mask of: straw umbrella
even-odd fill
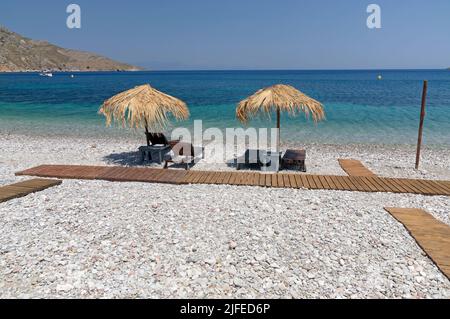
[[[189,110],[184,102],[174,97],[168,95],[157,90],[146,84],[118,94],[105,101],[99,111],[99,113],[104,115],[108,126],[114,122],[121,123],[124,128],[127,125],[132,128],[145,128],[147,139],[147,145],[150,145],[149,134],[149,129],[153,132],[161,132],[169,123],[169,113],[177,120],[184,120],[189,118]]]
[[[278,131],[277,148],[278,153],[280,149],[280,113],[283,111],[294,117],[301,112],[305,113],[306,117],[312,116],[314,123],[324,119],[325,115],[323,105],[319,102],[311,98],[289,85],[278,84],[273,86],[262,89],[258,91],[253,95],[240,102],[237,107],[236,114],[237,118],[244,124],[248,122],[252,118],[261,113],[266,115],[270,118],[271,112],[276,112],[277,116],[277,127]]]

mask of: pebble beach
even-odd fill
[[[71,180],[64,180],[63,185],[0,204],[0,297],[7,298],[345,298],[450,298],[450,282],[424,253],[401,224],[384,211],[385,206],[423,208],[445,223],[450,224],[450,201],[449,197],[377,193],[283,189],[218,185],[172,185]],[[0,134],[0,186],[26,179],[14,176],[15,172],[41,164],[136,165],[138,140],[124,139],[28,136],[17,134]],[[411,146],[306,144],[308,173],[345,175],[337,162],[338,158],[357,158],[379,176],[437,179],[450,180],[450,150],[446,147],[424,147],[421,170],[414,170],[415,148]],[[229,164],[205,161],[197,164],[193,169],[206,170],[234,170]]]

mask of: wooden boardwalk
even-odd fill
[[[351,159],[339,159],[339,163],[342,169],[350,176],[371,177],[375,177],[376,175],[362,164],[360,161]]]
[[[402,223],[419,245],[445,275],[450,279],[450,226],[437,220],[426,211],[419,209],[391,208],[385,208],[389,213],[401,223]]]
[[[373,192],[408,193],[414,194],[450,196],[450,181],[440,181],[408,179],[349,176],[309,175],[293,173],[266,174],[258,172],[232,172],[198,171],[168,170],[149,168],[111,167],[101,166],[43,165],[15,174],[19,176],[23,175],[69,179],[104,180],[109,181],[163,183],[178,184],[220,184],[288,188],[301,188],[310,189]]]
[[[0,203],[5,202],[9,200],[25,196],[31,193],[37,192],[58,185],[59,185],[63,182],[59,180],[35,179],[34,179],[14,184],[0,187]]]

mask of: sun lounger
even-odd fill
[[[252,166],[256,166],[260,168],[264,171],[272,171],[279,172],[279,166],[281,155],[281,153],[272,152],[272,151],[261,150],[251,149],[247,149],[245,153],[240,157],[236,158],[236,169],[240,170],[243,165]]]
[[[165,155],[164,160],[164,169],[168,168],[169,163],[180,164],[184,165],[187,171],[191,167],[189,166],[194,164],[204,158],[204,147],[194,147],[191,143],[183,142],[178,142],[172,146],[172,151]]]
[[[146,133],[147,135],[148,140],[150,141],[151,145],[168,145],[175,144],[179,142],[179,140],[169,141],[163,133]]]

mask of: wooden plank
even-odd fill
[[[194,184],[198,184],[203,175],[203,172],[199,171],[196,171],[195,174],[195,176],[192,183]]]
[[[56,178],[81,179],[90,179],[115,181],[183,184],[190,183],[223,184],[255,186],[304,188],[313,189],[326,189],[371,192],[387,192],[450,196],[450,181],[440,181],[409,179],[386,178],[358,176],[336,176],[292,174],[263,174],[255,172],[224,172],[202,171],[168,170],[151,168],[127,167],[90,166],[74,165],[42,165],[16,174],[18,175],[35,174]]]
[[[298,186],[296,178],[295,178],[297,174],[288,174],[290,182],[292,188],[298,188]]]
[[[164,175],[166,172],[166,170],[162,169],[155,169],[157,168],[151,170],[151,174],[150,172],[146,181],[152,183],[158,183]]]
[[[203,180],[202,184],[211,184],[210,182],[213,176],[214,176],[214,172],[210,171],[207,171],[205,175],[206,175],[204,179]]]
[[[60,180],[52,180],[36,179],[32,179],[32,180],[20,182],[15,184],[0,187],[0,203],[8,201],[17,198],[23,197],[29,194],[41,191],[48,188],[56,186],[61,184],[63,182]]]
[[[296,181],[297,187],[298,188],[304,188],[304,186],[301,179],[301,175],[299,174],[293,174],[294,177]]]
[[[236,172],[236,177],[235,184],[238,185],[243,185],[243,181],[245,177],[246,173],[242,172],[238,172],[237,174]]]
[[[432,181],[438,183],[440,185],[445,188],[450,192],[450,182],[446,181]]]
[[[403,193],[404,191],[400,188],[399,183],[397,186],[397,182],[393,180],[395,179],[383,178],[379,178],[377,181],[384,186],[387,192],[396,193]]]
[[[249,174],[249,177],[247,186],[255,186],[260,184],[255,182],[256,178],[259,182],[259,179],[257,175],[257,173],[253,172]]]
[[[238,172],[238,179],[237,181],[238,185],[245,185],[248,174],[249,173],[244,172],[240,172],[239,174]]]
[[[332,189],[330,185],[329,186],[328,182],[324,176],[318,176],[319,179],[324,189]]]
[[[201,171],[201,177],[199,179],[198,184],[204,184],[207,179],[209,174],[211,173],[207,171],[203,171],[202,173]]]
[[[423,182],[425,182],[433,189],[436,191],[434,192],[439,194],[446,195],[450,195],[450,190],[447,191],[445,187],[442,187],[442,184],[431,181],[427,180]]]
[[[246,172],[245,173],[241,175],[241,185],[245,185],[244,186],[248,185],[250,176],[250,174]]]
[[[364,177],[360,177],[361,181],[363,182],[369,187],[370,191],[374,192],[378,192],[378,187],[374,185],[374,184],[371,179],[371,178],[366,177],[362,176]]]
[[[357,189],[350,181],[348,177],[344,176],[336,176],[335,178],[339,181],[344,188],[344,190],[351,191],[354,189],[356,191]]]
[[[234,185],[238,185],[240,177],[240,171],[239,173],[237,172],[233,172],[232,174],[232,178],[230,180],[230,184]]]
[[[312,189],[316,189],[320,187],[316,186],[315,180],[314,180],[312,175],[306,175],[307,180],[309,184],[309,188]]]
[[[342,187],[342,190],[349,191],[351,190],[351,188],[347,183],[346,178],[348,177],[337,176],[332,177],[336,180],[336,182],[340,183]]]
[[[225,179],[227,185],[233,185],[234,181],[236,178],[236,173],[232,172],[227,172],[227,177]]]
[[[307,189],[310,189],[311,187],[308,179],[306,175],[301,175],[301,179],[303,187]]]
[[[232,183],[230,182],[233,177],[233,173],[229,172],[227,172],[227,176],[224,179],[224,183],[228,185]]]
[[[312,175],[313,179],[317,189],[322,189],[324,188],[321,182],[320,181],[319,177],[316,175]]]
[[[423,183],[419,180],[415,179],[410,179],[409,181],[416,189],[418,194],[423,194],[428,195],[432,194],[431,190],[427,187],[429,186]]]
[[[234,174],[230,172],[226,172],[226,176],[224,178],[224,183],[228,185],[230,184],[230,181],[233,175]]]
[[[368,177],[371,181],[377,188],[378,192],[389,192],[391,191],[390,188],[386,187],[383,183],[380,182],[380,178],[374,177]]]
[[[265,174],[266,184],[265,182],[266,187],[272,187],[272,174]]]
[[[223,182],[226,177],[226,172],[217,172],[217,175],[215,179],[214,184],[221,185],[219,184],[223,184]]]
[[[233,185],[234,185],[236,180],[237,176],[238,173],[230,172],[230,178],[228,182],[228,184]]]
[[[266,175],[264,174],[259,174],[259,186],[264,187],[266,186]]]
[[[262,175],[259,173],[253,173],[252,185],[255,186],[259,186],[259,175]]]
[[[254,186],[259,186],[259,177],[260,173],[252,173],[251,176],[252,174],[251,181],[251,185]]]
[[[43,169],[47,167],[47,165],[39,165],[41,166],[34,167],[23,171],[17,172],[14,174],[17,176],[36,176],[36,174],[39,174]]]
[[[396,183],[394,179],[380,178],[376,180],[385,187],[387,192],[396,193],[402,193],[405,191],[402,191],[399,185],[396,185]]]
[[[97,177],[97,179],[104,180],[110,180],[114,181],[114,177],[117,176],[115,175],[122,171],[120,167],[110,167],[107,169],[101,174]]]
[[[420,209],[404,208],[385,208],[392,216],[405,226],[405,227],[423,250],[443,273],[450,279],[450,226],[434,218],[432,215],[425,211]]]
[[[280,174],[274,174],[277,178],[278,185],[276,186],[281,188],[284,187],[285,187],[284,182],[283,176]]]
[[[379,182],[383,183],[387,189],[388,189],[393,193],[405,193],[405,189],[409,188],[409,186],[402,182],[397,179],[391,178],[381,178],[383,179],[379,179]],[[409,191],[413,191],[412,189]]]
[[[210,172],[208,175],[208,176],[205,181],[206,184],[212,184],[213,182],[214,177],[215,179],[216,172]]]
[[[342,169],[350,176],[371,177],[375,177],[376,175],[362,164],[360,161],[351,159],[338,159],[339,163]]]
[[[282,175],[284,184],[284,187],[289,188],[291,188],[292,187],[290,181],[289,175],[287,174],[279,174]]]
[[[354,186],[355,184],[356,189],[359,191],[365,192],[366,191],[366,187],[360,183],[359,179],[357,177],[353,176],[348,176],[349,180],[353,183]]]
[[[180,171],[178,170],[168,170],[163,176],[162,181],[163,183],[176,184],[177,177]],[[131,176],[130,176],[131,178],[133,177]]]
[[[409,193],[420,193],[420,190],[418,189],[413,185],[412,184],[410,180],[406,179],[392,179],[391,183],[392,182],[396,183],[396,182],[400,184],[405,188],[407,188]]]
[[[8,186],[21,187],[27,189],[31,188],[32,189],[42,187],[48,187],[49,183],[54,180],[44,179],[31,179],[33,180],[29,180],[16,183],[11,185],[6,185]],[[60,184],[59,182],[58,185]]]
[[[215,172],[215,174],[211,182],[213,184],[220,184],[220,182],[223,178],[223,172]]]
[[[190,184],[191,184],[195,176],[195,172],[191,170],[190,172],[189,170],[185,177],[183,181],[183,183]]]
[[[338,186],[336,184],[332,179],[331,176],[324,176],[325,179],[328,185],[330,190],[339,190]]]
[[[246,175],[244,179],[244,185],[249,186],[253,185],[253,179],[254,173],[246,173]]]
[[[333,186],[333,189],[338,190],[343,190],[345,189],[338,179],[334,176],[327,176],[327,177],[329,184]]]
[[[417,194],[424,194],[426,193],[425,190],[421,184],[416,182],[415,180],[411,179],[405,179],[404,181],[412,186]]]
[[[427,180],[428,183],[432,185],[434,185],[441,190],[442,190],[441,194],[444,195],[450,196],[450,184],[448,187],[447,184],[441,181],[439,181]]]
[[[418,187],[422,190],[424,194],[428,195],[432,195],[432,194],[436,193],[428,184],[423,182],[423,181],[418,180],[414,180],[413,183],[414,185]]]
[[[351,176],[350,176],[343,178],[347,184],[348,184],[350,189],[353,191],[361,191],[361,188],[360,188],[355,180],[355,178]]]
[[[271,178],[271,187],[278,187],[278,181],[277,174],[270,174]]]

